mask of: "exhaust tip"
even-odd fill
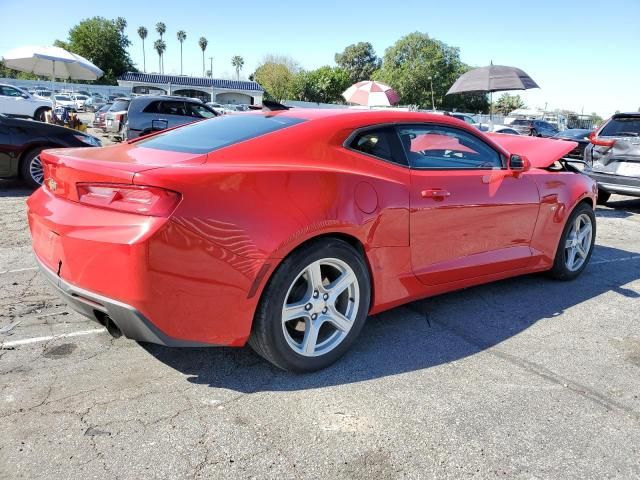
[[[123,335],[120,329],[117,325],[108,315],[103,312],[98,311],[94,311],[94,314],[99,323],[104,326],[109,334],[114,338],[119,338]]]

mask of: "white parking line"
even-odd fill
[[[106,332],[106,328],[99,328],[97,329],[93,329],[73,332],[62,334],[47,336],[30,338],[19,340],[0,343],[0,348],[9,348],[17,346],[26,345],[36,343],[45,342],[57,339],[88,335],[102,333]]]
[[[606,264],[606,263],[619,262],[630,261],[640,259],[640,255],[632,255],[634,256],[625,257],[621,258],[607,259],[592,261],[590,263],[591,265]]]
[[[19,272],[36,270],[39,268],[36,266],[34,267],[29,267],[16,269],[8,270],[4,270],[0,271],[0,275],[2,274],[15,273]]]

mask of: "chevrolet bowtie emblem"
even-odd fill
[[[48,188],[52,191],[54,191],[57,189],[57,185],[56,181],[52,178],[48,178],[46,181],[46,184]]]

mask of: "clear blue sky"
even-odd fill
[[[187,0],[68,2],[2,0],[0,23],[0,54],[14,47],[33,44],[52,44],[55,39],[65,39],[70,28],[83,18],[99,15],[111,18],[122,16],[128,20],[127,34],[132,42],[129,54],[142,70],[141,42],[136,32],[139,25],[147,26],[147,70],[157,71],[157,57],[151,45],[158,36],[153,27],[160,20],[167,24],[165,64],[165,73],[179,73],[179,45],[175,37],[180,28],[188,32],[184,48],[184,72],[191,74],[202,74],[202,62],[197,40],[202,35],[210,41],[205,57],[213,56],[213,74],[217,77],[232,77],[230,58],[237,53],[245,58],[244,76],[248,76],[265,54],[290,55],[308,70],[333,62],[334,54],[350,44],[360,41],[371,41],[379,55],[399,38],[412,31],[421,31],[460,49],[462,61],[480,67],[490,63],[518,66],[530,74],[542,88],[523,94],[529,107],[567,108],[608,115],[617,110],[637,110],[640,106],[640,0],[610,0],[606,2],[591,0],[535,0],[524,3],[518,0],[467,0],[449,1],[405,0],[393,2],[325,0],[321,2],[261,0],[247,0],[232,2],[210,2]]]

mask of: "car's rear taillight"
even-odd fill
[[[615,143],[615,139],[612,139],[608,140],[598,137],[595,132],[592,132],[588,137],[591,144],[599,146],[612,147],[613,147]]]
[[[118,122],[121,122],[123,117],[124,117],[124,114],[117,114],[116,113],[115,118]]]
[[[182,196],[176,192],[156,187],[130,185],[77,183],[78,201],[83,204],[125,212],[144,215],[167,217],[175,210]]]
[[[595,137],[590,140],[590,141],[593,145],[609,147],[613,147],[615,143],[615,140],[606,140],[601,138]]]

